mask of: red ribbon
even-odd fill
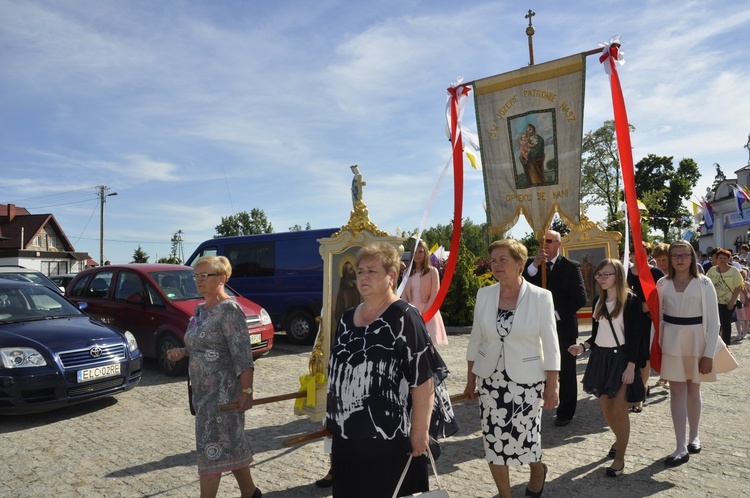
[[[471,89],[465,85],[448,88],[451,97],[451,121],[450,125],[453,161],[454,183],[454,207],[453,230],[449,255],[446,265],[442,283],[433,303],[422,315],[425,322],[429,322],[437,312],[443,302],[452,281],[459,253],[462,224],[463,180],[463,141],[461,132],[458,125],[458,102],[459,94],[468,95]]]
[[[655,371],[660,372],[662,353],[659,342],[659,300],[654,280],[649,267],[642,241],[641,220],[640,213],[638,208],[629,124],[624,99],[616,66],[618,45],[611,45],[609,51],[600,57],[600,61],[608,63],[611,71],[610,76],[616,135],[623,177],[629,219],[640,282],[655,329],[650,356],[651,366]]]

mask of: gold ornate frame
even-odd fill
[[[622,235],[618,232],[602,230],[597,224],[590,221],[585,215],[581,215],[581,224],[570,224],[571,231],[562,238],[561,253],[567,258],[581,263],[588,298],[586,304],[578,313],[579,322],[589,323],[591,319],[591,303],[596,291],[593,275],[593,270],[602,259],[609,258],[619,258],[618,249]]]

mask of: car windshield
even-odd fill
[[[180,301],[198,299],[205,299],[202,295],[198,293],[194,278],[193,279],[194,272],[192,268],[186,267],[186,269],[150,272],[149,275],[167,297],[172,301]],[[225,292],[229,295],[235,297],[239,295],[232,289],[225,285]]]
[[[204,299],[198,292],[193,276],[193,269],[187,268],[183,270],[170,270],[150,272],[149,274],[152,279],[167,297],[172,301],[176,301],[198,299]]]
[[[43,285],[59,293],[60,293],[59,287],[46,276],[41,273],[21,269],[10,272],[4,272],[0,274],[5,278],[12,278],[12,276],[20,276],[34,283]]]
[[[8,323],[49,319],[73,316],[82,316],[83,314],[76,306],[54,291],[42,285],[18,284],[9,282],[0,286],[0,323]]]

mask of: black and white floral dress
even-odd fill
[[[435,382],[435,398],[430,434],[434,438],[452,434],[457,430],[448,394],[443,381],[448,375],[447,367],[433,346],[418,309],[399,299],[393,303],[371,324],[360,327],[354,324],[354,308],[347,310],[340,320],[329,363],[329,385],[327,403],[327,430],[333,434],[334,492],[346,496],[391,496],[407,459],[412,409],[411,390],[432,378]],[[426,491],[427,473],[425,465],[421,483],[412,491]],[[410,479],[408,475],[401,489],[407,486]],[[345,486],[350,486],[349,491],[342,491]]]
[[[489,378],[479,378],[478,388],[480,404],[480,419],[484,439],[485,457],[488,463],[496,465],[520,466],[541,460],[541,422],[543,387],[544,383],[526,384],[517,383],[511,380],[505,371],[505,353],[503,350],[497,369]],[[497,320],[497,332],[503,340],[513,340],[510,336],[515,310],[498,309]]]

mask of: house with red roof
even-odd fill
[[[84,269],[89,259],[88,252],[76,252],[57,221],[53,214],[31,214],[25,208],[9,204],[0,204],[0,265],[17,265],[37,270],[47,275],[52,275],[70,273],[76,273]]]

